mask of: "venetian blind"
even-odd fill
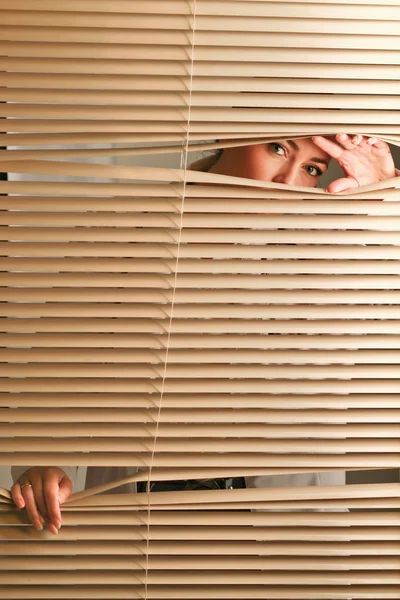
[[[319,189],[291,187],[188,170],[190,150],[346,131],[376,136],[400,146],[399,95],[399,2],[302,2],[170,0],[51,0],[1,1],[0,116],[5,119],[0,140],[2,169],[30,180],[0,182],[2,319],[0,460],[3,465],[91,465],[140,466],[143,470],[132,479],[153,480],[399,467],[399,216],[399,178],[333,196]],[[4,503],[1,552],[16,557],[33,549],[45,558],[8,559],[0,578],[7,597],[210,598],[336,598],[351,597],[397,598],[399,540],[398,485],[309,490],[247,490],[219,492],[77,498],[64,508],[66,526],[51,547],[62,559],[49,560],[47,535],[16,526],[22,519]],[[178,152],[182,153],[181,169],[151,167],[75,163],[78,158]],[[303,510],[354,508],[355,513],[307,514]],[[254,512],[268,507],[283,513]]]

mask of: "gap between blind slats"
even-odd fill
[[[103,510],[103,508],[117,510],[125,510],[130,508],[143,509],[148,501],[144,495],[137,496],[116,494],[108,495],[109,503],[102,493],[115,491],[122,484],[148,480],[148,469],[139,469],[134,475],[79,492],[75,492],[62,509],[75,511],[83,508],[91,510]],[[300,508],[304,508],[308,502],[322,501],[337,502],[348,501],[354,498],[363,501],[373,501],[380,497],[385,497],[398,499],[399,493],[399,485],[386,483],[357,487],[352,486],[351,490],[343,487],[326,488],[320,493],[321,488],[312,487],[310,493],[303,498],[303,489],[295,488],[297,497],[289,496],[289,502],[301,502]],[[213,491],[212,497],[192,491],[188,497],[185,493],[183,499],[174,492],[162,497],[161,501],[162,510],[169,510],[162,502],[169,499],[173,498],[173,502],[184,503],[179,510],[185,510],[197,506],[196,499],[206,500],[203,506],[212,510],[217,510],[219,505],[234,507],[238,504],[237,492],[228,496],[216,497],[220,492]],[[219,468],[207,469],[197,468],[193,471],[185,468],[171,469],[152,469],[152,481],[161,481],[171,477],[182,480],[194,475],[198,477],[218,477],[222,474],[231,477],[240,476],[244,473],[233,467],[227,472]],[[317,470],[310,467],[298,468],[291,468],[286,469],[266,468],[246,469],[246,475],[269,475],[289,473],[309,473]],[[258,509],[260,501],[271,502],[270,493],[264,488],[260,498],[260,488],[257,493],[248,489],[243,493],[242,504],[246,504],[248,508],[253,507]],[[0,509],[7,512],[11,499],[11,493],[7,490],[0,488]],[[287,502],[287,494],[293,491],[289,488],[284,488],[284,495],[283,500]],[[158,504],[153,500],[159,495],[152,492],[150,499],[152,504]],[[328,473],[337,469],[325,466],[324,471]],[[277,500],[274,495],[273,502],[282,500],[281,495]],[[350,467],[350,472],[358,469]],[[137,500],[132,504],[132,496]],[[361,471],[369,471],[364,467]],[[256,502],[251,499],[256,497]]]

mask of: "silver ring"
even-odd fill
[[[29,483],[26,483],[20,486],[21,487],[21,491],[24,487],[31,487],[33,486]]]

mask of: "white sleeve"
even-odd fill
[[[11,474],[14,484],[23,473],[31,467],[25,466],[12,466],[11,469]],[[78,466],[67,466],[65,467],[60,467],[72,481],[73,485],[75,485],[76,481]]]

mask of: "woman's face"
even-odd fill
[[[315,187],[320,176],[327,170],[331,157],[315,145],[310,137],[306,139],[290,140],[225,149],[218,161],[210,171],[215,173],[292,185],[311,187]]]

